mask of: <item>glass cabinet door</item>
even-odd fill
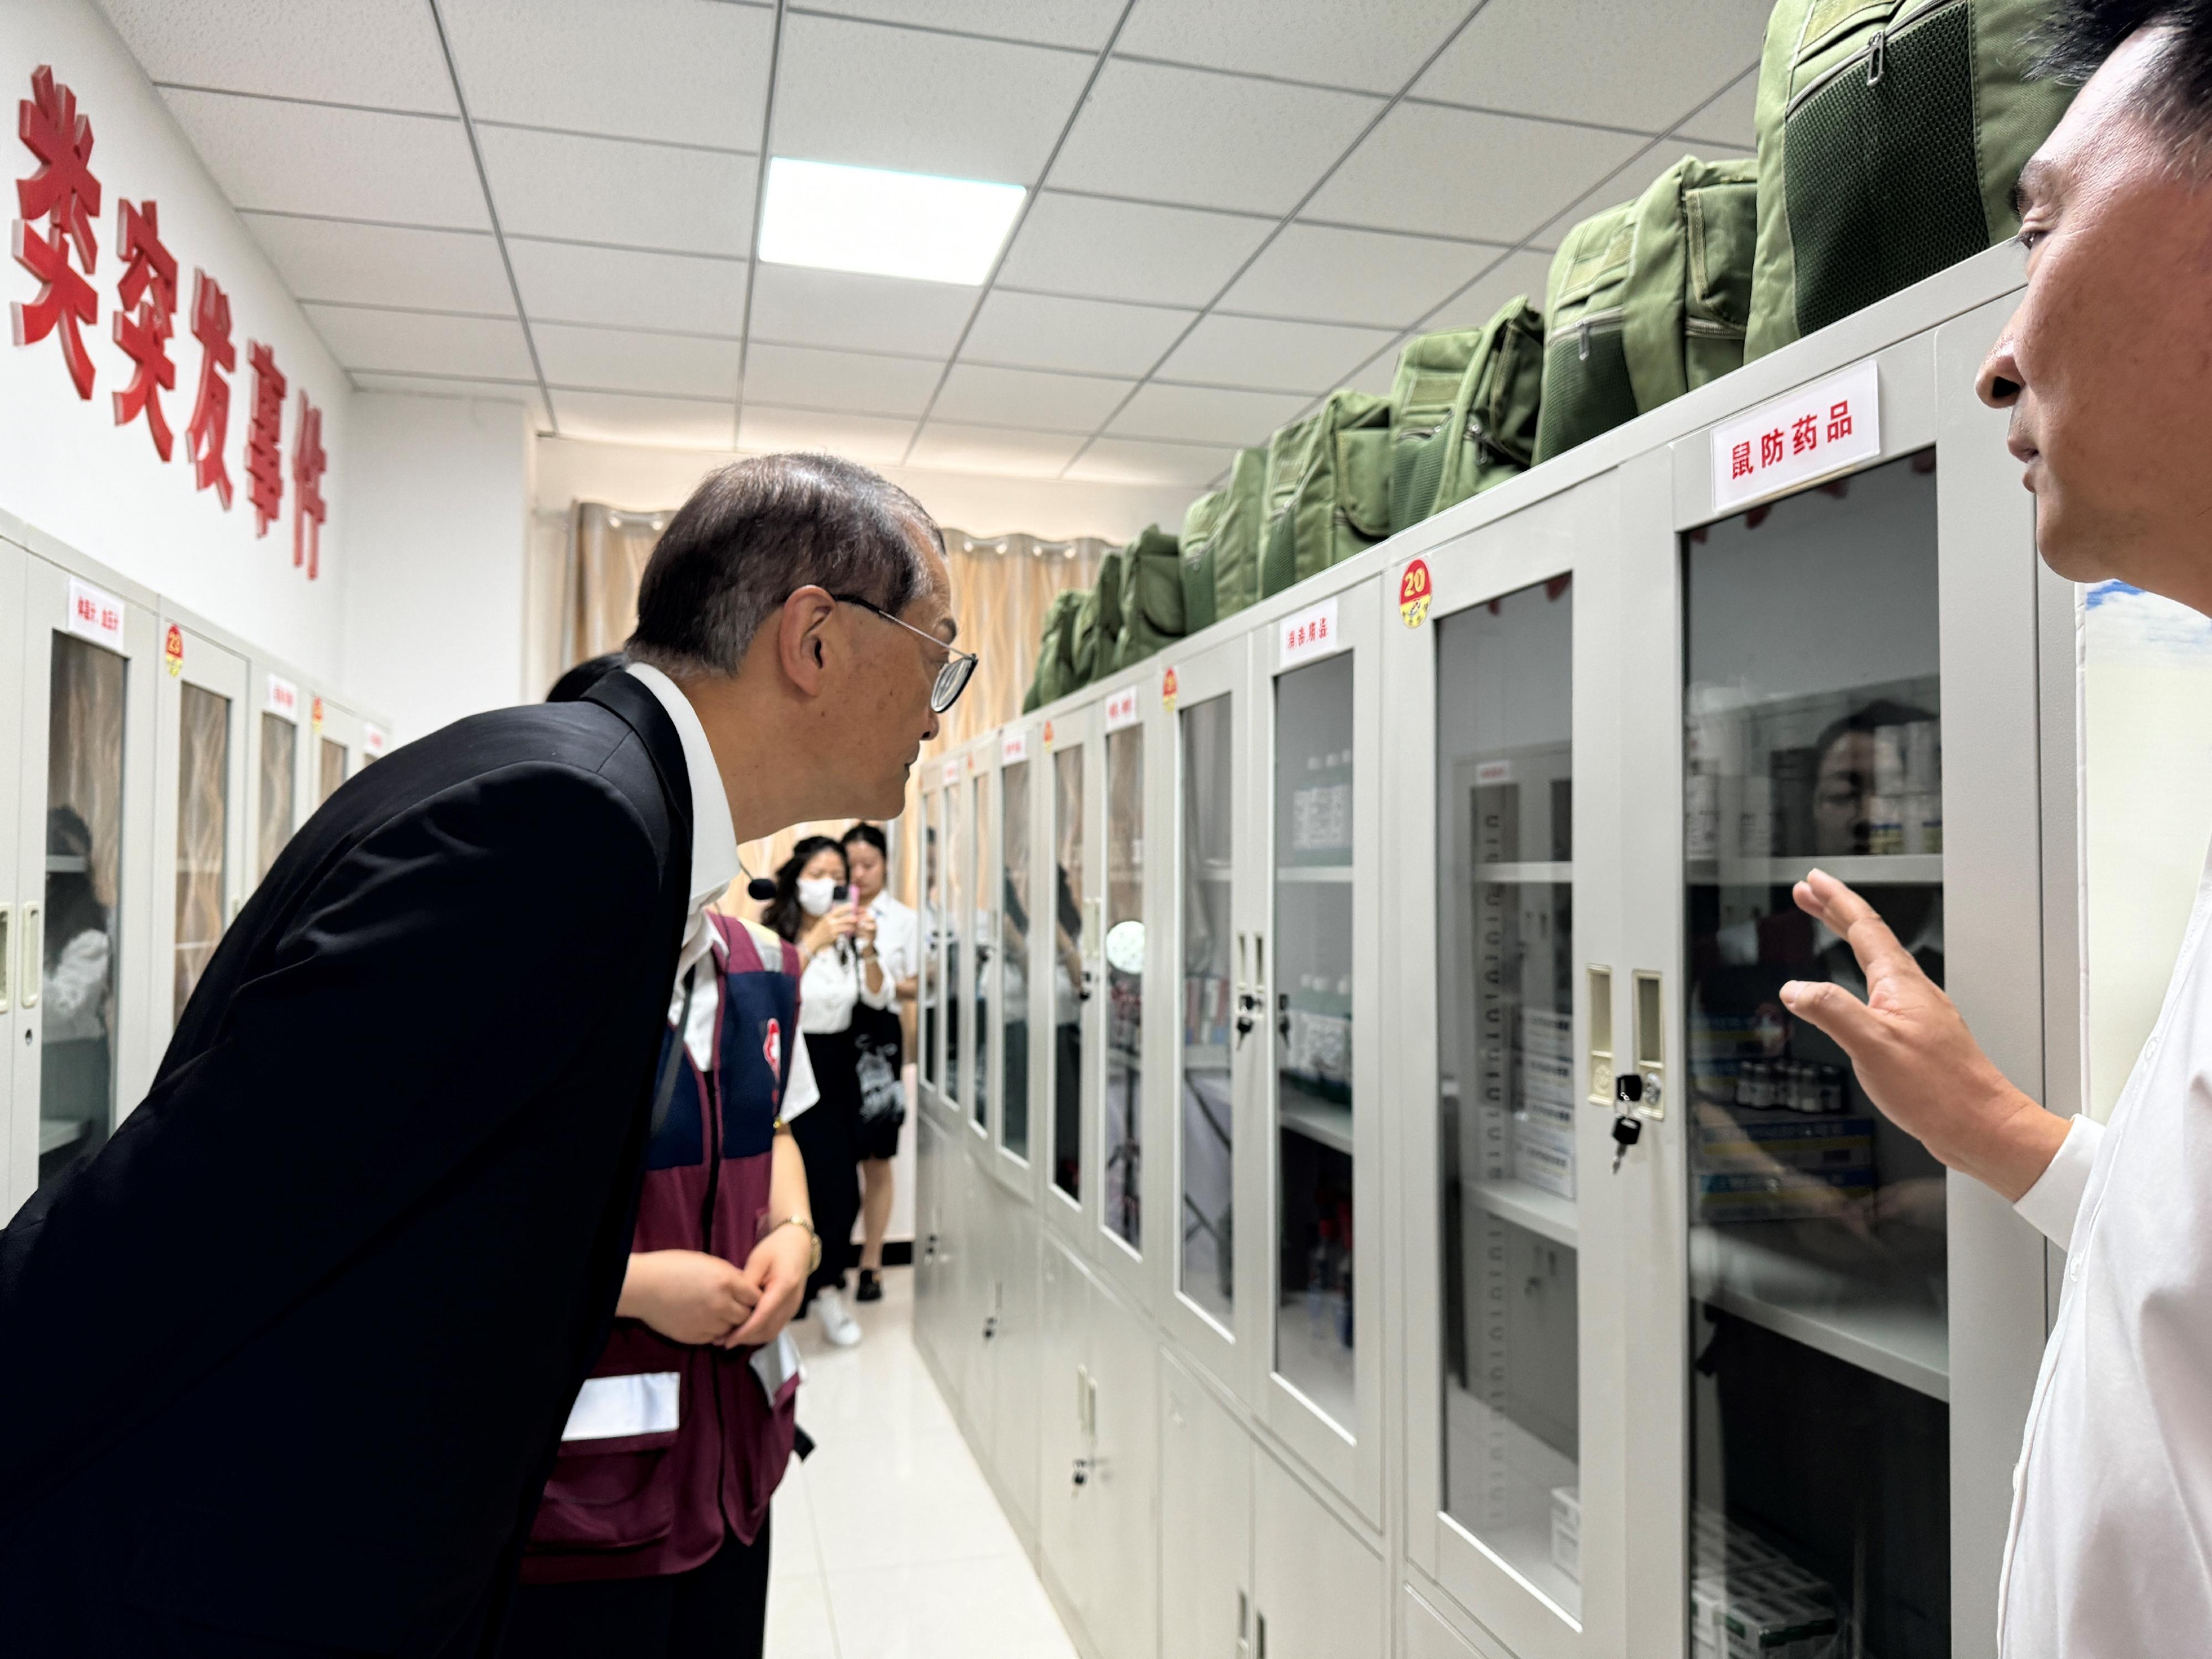
[[[1561,576],[1437,619],[1435,626],[1441,1510],[1572,1620],[1581,1618],[1576,1106],[1579,1095],[1573,1044],[1572,592]]]
[[[1181,832],[1180,901],[1182,1021],[1176,1118],[1180,1242],[1176,1289],[1226,1334],[1235,1328],[1235,1102],[1232,1048],[1255,1024],[1250,1007],[1239,1007],[1231,979],[1236,923],[1234,866],[1236,757],[1233,724],[1235,691],[1227,691],[1179,709]],[[1249,985],[1249,938],[1242,942],[1248,961],[1237,969]]]
[[[1945,977],[1936,457],[1924,452],[1691,532],[1684,538],[1685,902],[1690,1315],[1690,1622],[1725,1651],[1805,1640],[1838,1655],[1933,1656],[1949,1652],[1948,1255],[1943,1170],[1873,1109],[1839,1048],[1781,1006],[1784,981],[1832,980],[1862,997],[1866,988],[1849,945],[1796,908],[1790,887],[1817,866],[1856,887],[1939,984]]]
[[[972,968],[968,988],[971,1041],[969,1072],[969,1108],[975,1127],[987,1133],[989,1127],[993,1064],[988,990],[994,946],[994,910],[1000,848],[994,836],[990,774],[981,771],[969,779],[969,848],[973,855],[972,878],[968,890],[972,896],[972,910],[968,927]]]
[[[1029,995],[1033,883],[1029,804],[1030,764],[1024,760],[1007,763],[1000,771],[1003,886],[1000,915],[1000,986],[1002,1076],[1001,1146],[1008,1152],[1026,1161],[1030,1147],[1029,1056]]]
[[[943,890],[944,854],[942,846],[943,791],[934,786],[935,768],[927,775],[932,785],[920,791],[921,856],[918,925],[921,952],[918,997],[920,1024],[920,1079],[927,1089],[941,1090],[945,1085],[940,1054],[943,924],[945,911]]]
[[[298,762],[298,729],[296,722],[272,711],[259,714],[255,883],[264,879],[295,828]]]
[[[178,725],[174,919],[172,971],[173,1019],[180,1017],[225,928],[229,867],[232,701],[202,685],[180,685]]]
[[[943,1012],[942,1087],[956,1114],[963,1112],[971,1083],[964,1067],[963,1006],[968,995],[967,895],[969,889],[965,815],[967,793],[959,783],[966,765],[964,757],[957,756],[945,763],[943,866],[945,872],[942,1002]]]
[[[1102,1224],[1133,1252],[1144,1248],[1140,1207],[1143,1109],[1143,994],[1147,930],[1143,909],[1144,841],[1144,729],[1133,726],[1109,733],[1105,741],[1107,822],[1105,919],[1106,1018]]]
[[[1072,744],[1053,752],[1054,941],[1054,1042],[1052,1065],[1053,1127],[1051,1177],[1053,1187],[1079,1206],[1083,1202],[1084,1137],[1082,1128],[1085,1006],[1092,994],[1086,955],[1095,943],[1086,939],[1084,895],[1089,890],[1085,857],[1085,747]]]

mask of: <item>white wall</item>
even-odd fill
[[[1200,486],[1117,484],[881,467],[878,471],[915,496],[939,522],[983,538],[1021,532],[1054,541],[1089,536],[1125,543],[1151,524],[1177,532],[1188,504],[1204,491]],[[737,452],[683,451],[542,436],[538,441],[538,506],[558,513],[581,499],[644,512],[676,507],[708,473],[739,457]]]
[[[301,669],[346,684],[341,653],[356,493],[349,468],[351,386],[169,117],[159,95],[89,0],[15,0],[0,7],[0,88],[8,117],[6,179],[27,177],[38,163],[14,131],[16,102],[30,97],[32,71],[43,64],[72,89],[94,133],[89,168],[103,189],[91,282],[99,297],[99,320],[84,336],[97,374],[90,400],[82,399],[68,374],[57,336],[21,347],[0,334],[0,507]],[[118,201],[156,203],[161,238],[179,266],[176,334],[168,345],[178,382],[161,399],[176,440],[170,462],[161,463],[143,419],[117,427],[112,394],[130,383],[131,362],[115,343],[112,326],[125,264],[118,253]],[[194,269],[203,269],[229,296],[234,351],[226,453],[234,494],[226,512],[212,490],[197,491],[184,441],[201,374],[202,348],[190,331]],[[268,343],[289,383],[281,440],[287,484],[283,517],[260,538],[246,492],[244,445],[252,404],[247,340]],[[324,412],[323,445],[329,456],[319,580],[293,567],[291,456],[301,387]],[[31,302],[40,284],[19,263],[0,259],[0,300]],[[15,190],[7,185],[7,218],[15,216]]]
[[[356,395],[349,455],[354,478],[353,574],[343,635],[348,684],[365,702],[389,718],[393,740],[403,744],[463,715],[543,695],[525,685],[526,549],[531,499],[532,437],[522,405],[493,400],[363,392]]]

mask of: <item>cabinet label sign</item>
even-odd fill
[[[1797,389],[1711,431],[1711,453],[1715,507],[1723,511],[1741,507],[1876,458],[1880,453],[1877,365],[1869,360],[1820,381]]]
[[[119,598],[73,576],[68,580],[66,631],[121,653],[124,647],[125,605]]]
[[[1283,619],[1279,623],[1279,666],[1285,669],[1334,653],[1345,647],[1339,623],[1337,599],[1334,595],[1322,602]]]
[[[267,712],[296,723],[299,713],[299,691],[295,684],[270,672],[267,677],[265,708]]]
[[[1136,725],[1139,719],[1137,690],[1131,684],[1110,694],[1104,704],[1104,720],[1106,730],[1110,732]]]
[[[1025,762],[1028,757],[1027,732],[1023,729],[1018,727],[1008,731],[1003,736],[1001,762],[1005,766]]]
[[[366,756],[372,759],[382,757],[388,742],[387,735],[382,729],[373,725],[367,725],[363,731],[363,750]]]

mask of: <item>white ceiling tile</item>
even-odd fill
[[[1310,397],[1255,392],[1150,384],[1142,387],[1107,428],[1110,435],[1244,446],[1263,443],[1274,430],[1296,417],[1313,402]]]
[[[774,406],[848,411],[889,416],[918,416],[925,410],[944,371],[940,361],[769,344],[755,339],[746,354],[744,389],[747,399]]]
[[[818,450],[869,465],[896,465],[903,455],[915,428],[914,422],[758,406],[748,402],[742,414],[738,439],[739,448],[759,453]]]
[[[1092,50],[1103,46],[1122,8],[1122,0],[828,0],[827,8],[844,14],[919,27]]]
[[[1431,106],[1401,103],[1370,136],[1305,210],[1313,217],[1349,223],[1515,242],[1532,232],[1635,155],[1648,141],[1627,134]]]
[[[1669,129],[1695,106],[1760,57],[1771,0],[1703,0],[1694,5],[1651,5],[1648,0],[1492,0],[1414,88],[1415,95],[1496,109],[1612,124],[1656,132]]]
[[[586,246],[510,237],[506,244],[525,305],[532,319],[736,337],[742,333],[745,264],[743,260]]]
[[[512,315],[515,306],[496,241],[489,234],[416,229],[249,213],[245,222],[296,298]]]
[[[362,372],[350,376],[360,391],[368,393],[397,393],[460,399],[477,399],[521,404],[528,413],[533,430],[548,430],[551,425],[540,390],[535,383],[513,383],[441,377],[398,375]]]
[[[1707,106],[1683,122],[1680,131],[1694,142],[1725,145],[1747,154],[1755,149],[1755,107],[1758,82],[1757,67],[1754,64]]]
[[[1346,388],[1377,396],[1389,396],[1393,388],[1400,349],[1395,340],[1391,348],[1376,353],[1365,365],[1345,379],[1342,384]]]
[[[489,228],[481,185],[459,121],[345,109],[169,88],[161,94],[220,187],[234,206],[429,226]]]
[[[1017,476],[1057,477],[1084,442],[1082,434],[1031,432],[961,425],[933,419],[920,432],[907,463],[913,467]]]
[[[1016,237],[997,279],[1000,284],[1088,296],[1193,306],[1207,304],[1262,240],[1272,225],[1267,219],[1155,204],[1076,196],[1047,191],[1038,195]]]
[[[1024,369],[987,367],[965,362],[954,366],[933,410],[933,417],[1000,427],[1027,427],[1041,432],[1090,434],[1121,404],[1135,382]]]
[[[772,141],[775,155],[931,174],[1027,184],[1035,181],[1083,89],[1092,60],[1076,53],[800,14],[787,17],[777,74],[777,103]]]
[[[739,343],[736,340],[635,332],[532,321],[532,331],[548,384],[556,387],[734,399],[738,380]]]
[[[1235,459],[1236,449],[1103,438],[1094,442],[1064,473],[1067,479],[1088,482],[1164,483],[1202,487],[1226,471]]]
[[[429,8],[415,0],[106,0],[100,4],[150,79],[189,86],[444,114],[459,112]]]
[[[1285,213],[1341,154],[1381,105],[1372,97],[1116,60],[1106,65],[1055,163],[1052,181],[1070,188],[1204,206]]]
[[[1517,295],[1526,295],[1540,312],[1544,309],[1546,287],[1551,260],[1549,252],[1520,252],[1510,255],[1496,268],[1474,283],[1467,292],[1443,304],[1419,324],[1422,332],[1478,328],[1485,325],[1505,302]]]
[[[478,128],[478,139],[503,232],[512,235],[558,238],[664,250],[744,257],[750,243],[757,165],[756,158],[635,142],[487,126]]]
[[[617,393],[566,391],[553,394],[562,437],[630,443],[665,447],[727,450],[732,447],[735,402],[648,398]]]
[[[1399,326],[1419,316],[1496,256],[1497,249],[1429,238],[1304,224],[1288,225],[1219,302],[1227,311]]]
[[[774,33],[773,10],[705,0],[441,0],[461,85],[471,114],[480,121],[506,121],[592,133],[757,150],[760,142]]]
[[[1392,337],[1392,331],[1216,315],[1204,318],[1157,371],[1160,379],[1315,395],[1332,389],[1352,370]]]
[[[520,325],[513,319],[471,318],[310,304],[302,309],[342,366],[348,369],[405,374],[447,374],[501,380],[535,380],[536,374]]]
[[[986,300],[963,350],[963,359],[975,362],[1140,377],[1147,372],[1197,314],[1194,312],[994,290]]]
[[[757,269],[753,300],[751,337],[782,343],[943,357],[951,352],[976,300],[974,288],[763,264]]]
[[[1208,0],[1198,6],[1183,0],[1140,0],[1116,45],[1116,52],[1274,76],[1395,94],[1468,13],[1468,0]]]

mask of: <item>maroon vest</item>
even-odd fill
[[[728,1533],[750,1544],[757,1534],[792,1453],[796,1384],[772,1405],[750,1362],[755,1350],[679,1345],[636,1320],[617,1319],[569,1425],[590,1435],[565,1440],[538,1511],[520,1575],[526,1583],[638,1577],[687,1571],[712,1558]],[[675,1249],[709,1252],[743,1267],[769,1218],[774,1132],[797,1036],[799,963],[795,948],[782,942],[776,968],[764,965],[751,927],[714,914],[710,919],[728,951],[711,1073],[702,1073],[672,1028],[664,1041],[661,1066],[678,1067],[667,1108],[653,1126],[632,1249],[639,1253]]]

